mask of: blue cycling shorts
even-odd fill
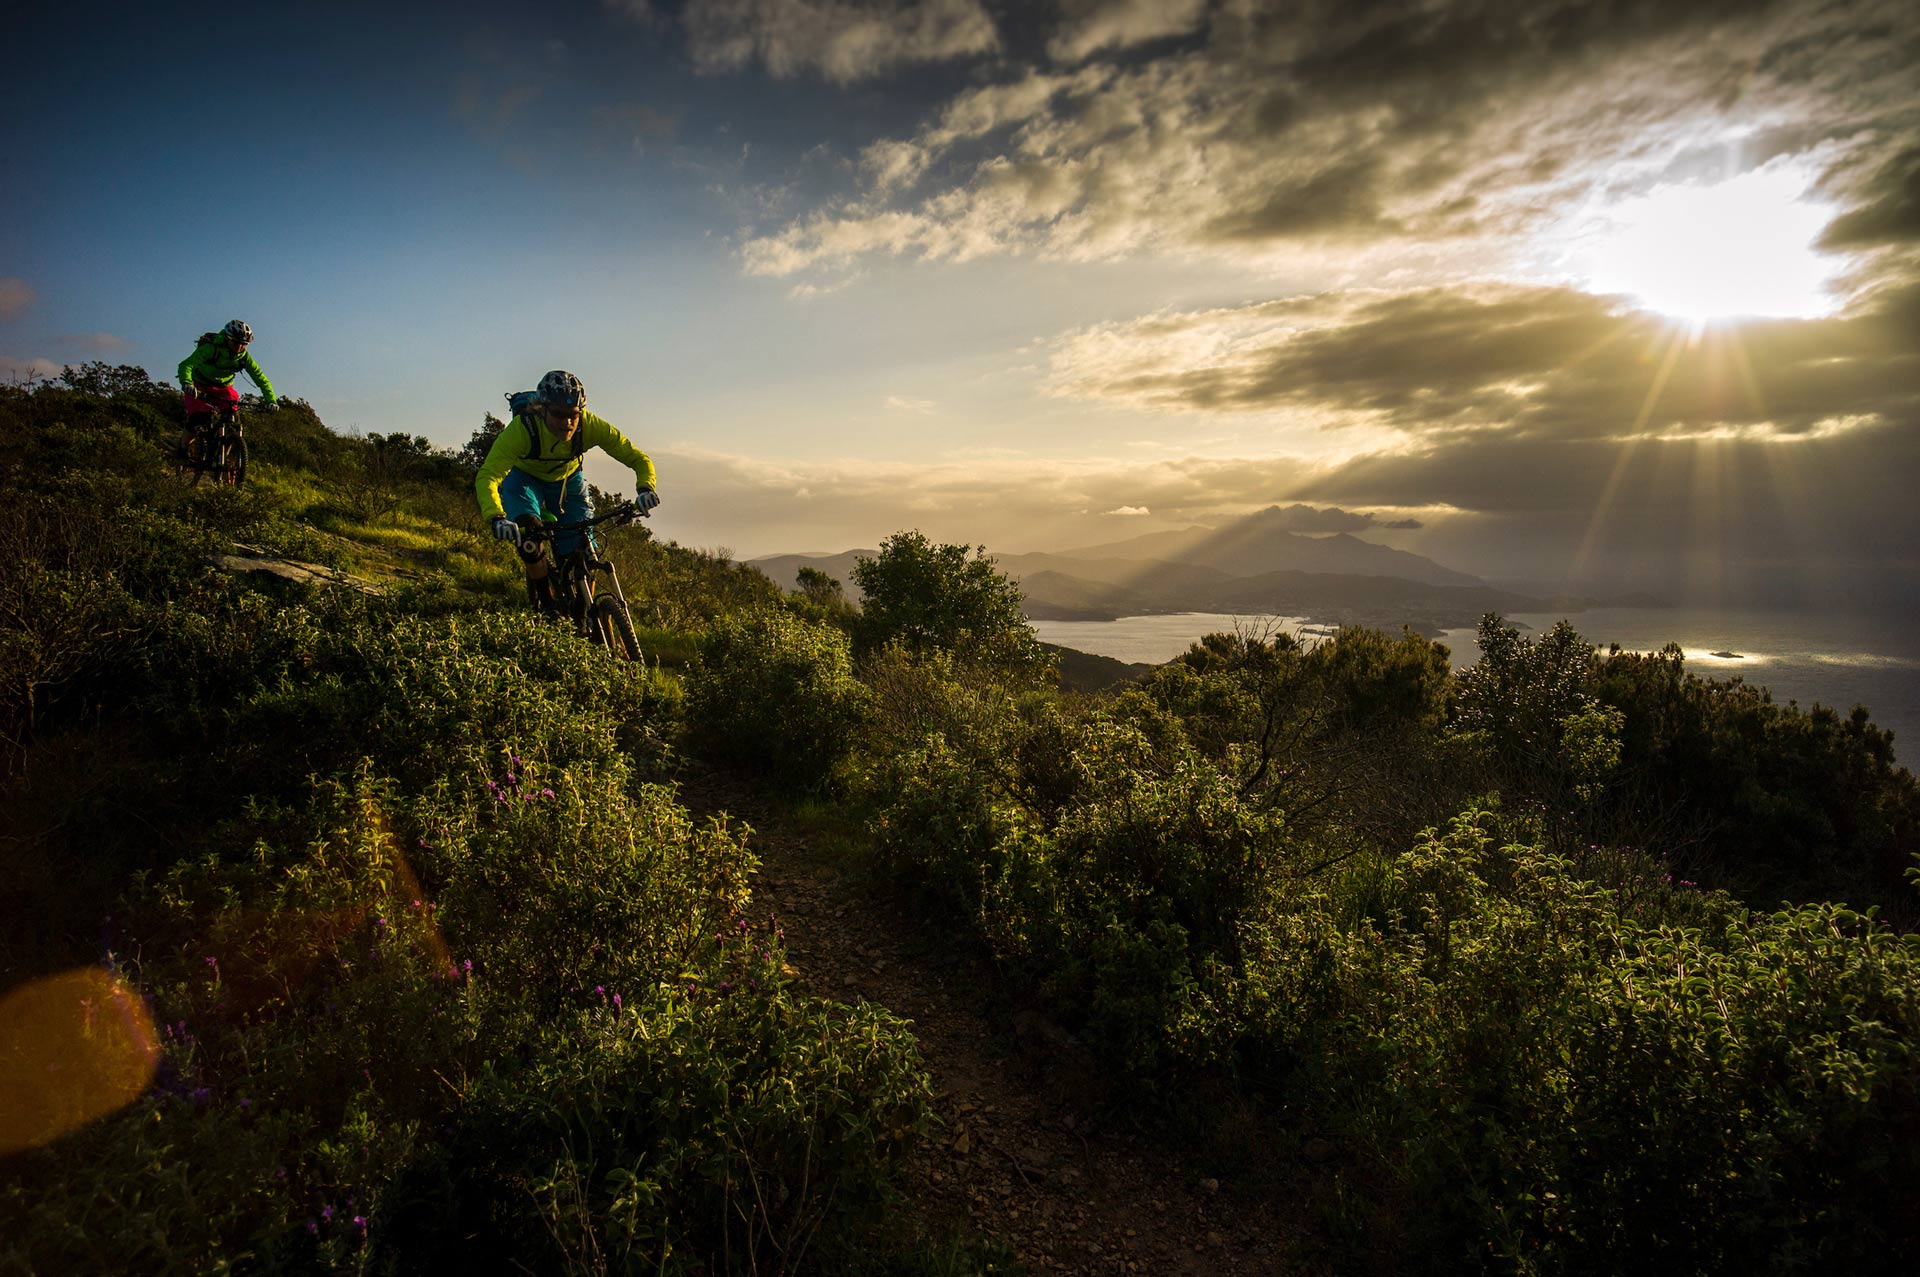
[[[531,516],[542,521],[577,522],[589,518],[589,511],[583,470],[577,469],[564,480],[543,482],[514,467],[501,483],[500,498],[504,512],[508,518],[518,521],[524,516]],[[553,546],[555,555],[563,558],[578,545],[580,533],[557,533]]]

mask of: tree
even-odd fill
[[[797,583],[799,591],[808,601],[823,607],[836,607],[843,602],[843,587],[841,582],[819,569],[809,566],[802,566],[797,572]]]
[[[494,442],[507,423],[489,412],[484,415],[483,422],[457,454],[458,461],[468,469],[476,471],[481,467]]]
[[[885,540],[876,558],[858,558],[852,574],[864,597],[862,616],[856,628],[857,649],[863,654],[896,642],[914,651],[941,650],[972,661],[1035,674],[1051,668],[1051,661],[1023,617],[1023,597],[1016,583],[996,569],[984,546],[936,545],[917,530],[897,533]]]

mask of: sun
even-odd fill
[[[1590,292],[1629,295],[1644,307],[1675,319],[1699,324],[1738,318],[1812,318],[1831,313],[1839,302],[1831,288],[1836,266],[1813,247],[1834,210],[1806,199],[1811,175],[1787,165],[1770,165],[1715,183],[1660,184],[1647,193],[1598,210],[1575,239],[1575,269]]]

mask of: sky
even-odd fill
[[[83,1],[14,15],[0,121],[13,176],[0,190],[0,376],[24,380],[90,359],[139,364],[166,380],[199,333],[243,317],[278,392],[310,402],[334,429],[418,434],[455,447],[511,392],[563,367],[660,469],[660,534],[744,556],[868,547],[903,527],[1000,551],[1064,550],[1286,506],[1302,532],[1350,531],[1503,582],[1589,593],[1644,589],[1696,605],[1757,601],[1920,615],[1920,23],[1910,3],[1239,0],[564,0],[543,4],[104,5]],[[620,466],[595,458],[591,478],[631,488]]]

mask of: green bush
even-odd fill
[[[818,785],[847,754],[867,705],[867,691],[853,675],[849,643],[839,629],[802,620],[783,611],[762,610],[723,619],[712,628],[704,644],[700,663],[688,678],[688,711],[692,729],[707,750],[797,786]]]

